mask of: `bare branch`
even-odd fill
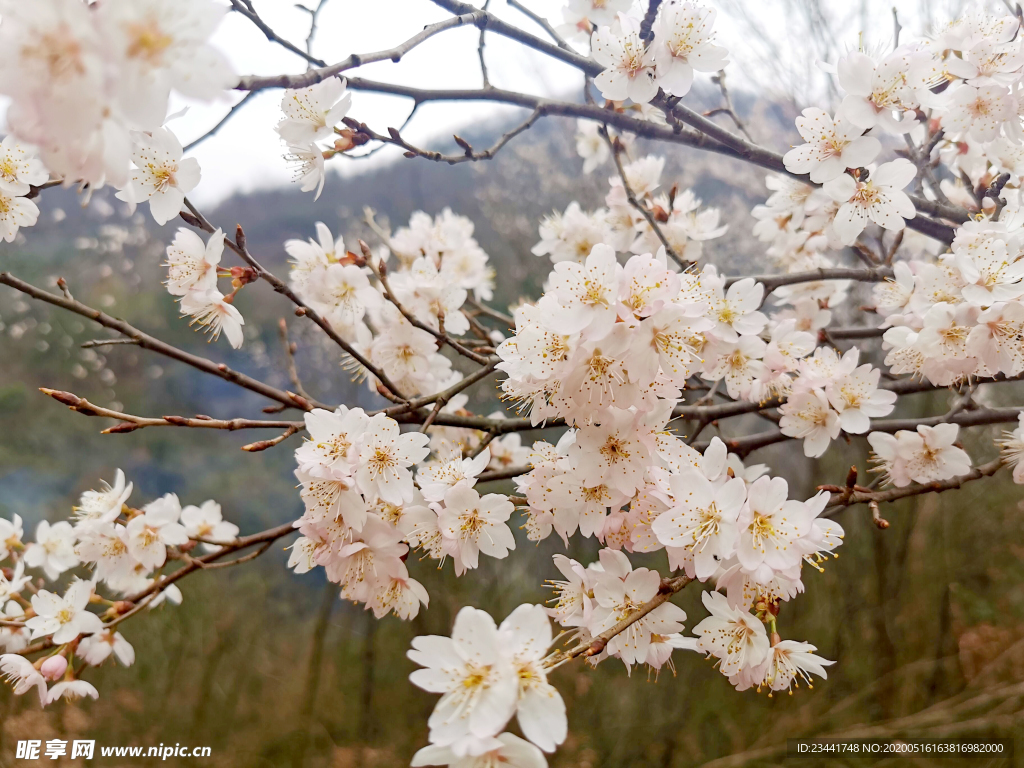
[[[297,345],[289,340],[287,324],[285,318],[279,318],[279,331],[286,353],[288,373],[291,382],[297,393],[309,401],[310,397],[303,386],[298,373],[295,357],[297,349]]]
[[[994,475],[1003,465],[1002,459],[995,460],[974,468],[967,474],[941,481],[879,491],[855,490],[850,494],[835,493],[823,516],[833,516],[846,507],[862,503],[880,504],[926,493],[939,493],[960,488],[967,482]]]
[[[559,48],[567,51],[571,51],[571,49],[562,37],[558,33],[552,25],[542,16],[527,8],[518,0],[507,0],[508,5],[518,10],[544,29],[545,32],[549,35]]]
[[[0,272],[0,284],[7,285],[33,298],[67,310],[94,321],[123,335],[141,347],[175,360],[281,403],[286,406],[309,410],[315,407],[330,407],[314,401],[308,401],[294,394],[278,389],[232,369],[222,363],[217,363],[184,351],[145,333],[124,321],[115,318],[75,300],[70,300],[42,290],[5,272]]]
[[[255,94],[255,92],[250,92],[232,106],[222,119],[206,132],[183,147],[183,151],[187,152],[202,143],[207,139],[213,136],[228,122],[235,116],[238,112]]]
[[[321,67],[327,66],[325,62],[311,55],[308,51],[304,51],[280,36],[269,27],[256,12],[249,0],[230,0],[232,9],[247,18],[266,36],[268,40],[305,59],[309,63]]]
[[[167,416],[156,418],[137,416],[96,405],[74,393],[46,388],[39,388],[41,392],[67,406],[72,410],[87,416],[95,416],[117,420],[119,423],[113,427],[102,430],[101,434],[121,434],[147,427],[178,427],[227,430],[232,431],[244,429],[293,429],[297,431],[305,428],[304,421],[279,421],[255,420],[240,418],[225,420],[202,416],[191,417]]]
[[[346,125],[376,141],[401,147],[405,152],[406,158],[419,157],[438,162],[442,162],[452,165],[470,161],[488,160],[494,157],[509,141],[529,129],[544,113],[544,109],[538,106],[526,120],[501,135],[491,147],[478,152],[464,139],[457,135],[453,139],[464,149],[462,154],[446,155],[436,151],[423,149],[411,144],[402,138],[399,129],[389,128],[386,136],[369,128],[366,124],[345,118]]]
[[[241,77],[236,90],[254,91],[270,88],[287,88],[294,89],[308,87],[347,70],[375,62],[389,60],[395,63],[399,62],[404,55],[434,35],[447,30],[474,23],[479,18],[483,18],[484,13],[471,7],[470,11],[462,15],[427,26],[421,31],[400,45],[390,49],[366,54],[352,54],[346,59],[333,65],[327,66],[320,64],[318,68],[299,75],[255,76]]]

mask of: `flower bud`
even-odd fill
[[[67,659],[60,655],[56,655],[48,658],[43,662],[40,668],[40,672],[43,677],[52,681],[59,680],[64,674],[67,669],[68,665]]]

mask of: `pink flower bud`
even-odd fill
[[[60,679],[64,674],[68,666],[68,662],[63,656],[57,655],[49,658],[44,661],[40,668],[40,673],[46,678],[52,681]]]

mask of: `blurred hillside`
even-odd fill
[[[1019,733],[1024,682],[1024,545],[1018,489],[1004,476],[941,497],[912,499],[882,510],[892,527],[879,531],[861,507],[839,517],[848,534],[839,559],[806,576],[808,594],[782,610],[784,634],[815,643],[823,656],[842,660],[814,690],[773,697],[736,693],[708,661],[680,652],[658,681],[639,669],[628,679],[617,661],[563,668],[554,677],[569,706],[571,738],[550,764],[583,768],[681,768],[700,765],[785,765],[775,747],[788,736],[844,731],[864,723],[899,734]],[[106,745],[174,743],[212,746],[214,766],[403,766],[426,738],[426,720],[435,700],[408,684],[407,642],[415,634],[447,632],[460,605],[485,605],[500,618],[521,602],[545,600],[542,581],[556,576],[549,557],[561,543],[529,544],[526,539],[500,568],[487,558],[472,579],[457,580],[423,562],[409,565],[431,593],[431,606],[409,625],[392,618],[380,622],[345,603],[316,575],[289,574],[281,547],[245,568],[198,574],[186,581],[184,606],[159,608],[123,627],[139,658],[134,667],[98,669],[99,701],[41,711],[36,703],[0,690],[0,766],[12,765],[16,739],[86,736]],[[159,428],[101,437],[107,423],[70,413],[35,390],[40,386],[71,390],[97,403],[136,413],[258,417],[266,400],[126,345],[81,349],[82,342],[108,336],[79,318],[35,304],[4,288],[0,298],[0,516],[23,515],[30,530],[39,519],[65,517],[80,493],[121,467],[136,484],[135,504],[172,490],[187,504],[215,497],[244,533],[293,519],[302,512],[291,471],[298,437],[257,455],[237,450],[254,435]],[[287,272],[284,240],[312,237],[318,220],[353,244],[358,236],[376,242],[361,218],[364,205],[397,228],[417,209],[434,214],[446,207],[470,217],[497,273],[496,307],[536,294],[550,264],[530,254],[541,216],[576,199],[586,208],[600,206],[612,168],[582,176],[569,122],[548,120],[510,144],[494,161],[449,167],[414,158],[346,179],[331,177],[319,202],[293,189],[239,195],[205,214],[226,232],[241,223],[253,253],[279,276]],[[372,406],[376,399],[339,369],[339,355],[279,297],[261,285],[246,287],[237,303],[246,320],[246,345],[236,353],[223,341],[209,345],[178,318],[174,301],[160,288],[162,251],[174,234],[99,192],[84,210],[72,191],[46,191],[41,223],[16,244],[0,244],[0,267],[49,290],[62,275],[75,296],[175,344],[286,388],[285,356],[276,325],[283,316],[300,348],[297,365],[309,391],[323,401]],[[762,173],[725,159],[680,148],[656,147],[669,157],[663,179],[693,187],[706,204],[721,207],[729,233],[706,245],[706,258],[731,270],[767,271],[747,210],[766,196]],[[805,461],[797,444],[777,446],[763,456],[794,484],[793,495],[811,495],[814,485],[843,478],[850,463],[867,466],[859,443],[835,447],[815,466]],[[677,597],[695,625],[704,615],[695,587]],[[944,393],[916,397],[909,407],[938,413],[947,399]],[[479,126],[461,135],[484,146],[501,127]],[[777,132],[771,113],[748,116],[756,132]],[[992,457],[991,434],[968,447],[979,461]],[[592,541],[574,547],[571,555],[589,562],[596,550]]]

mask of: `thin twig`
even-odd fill
[[[297,345],[289,339],[287,324],[285,318],[279,318],[279,331],[286,354],[288,372],[290,380],[297,393],[309,401],[310,397],[304,388],[298,374],[297,366],[295,356],[297,349]]]
[[[194,417],[166,416],[157,418],[149,417],[142,417],[99,406],[73,393],[41,387],[39,391],[65,405],[70,409],[84,415],[114,419],[120,423],[112,427],[102,430],[101,434],[121,434],[148,427],[177,427],[207,429],[216,429],[232,431],[247,429],[289,429],[300,430],[305,428],[304,421],[281,421],[255,420],[240,418],[225,420],[202,416]]]
[[[251,3],[247,3],[242,0],[230,0],[232,9],[251,21],[266,37],[270,41],[301,57],[311,64],[321,67],[326,67],[325,62],[311,55],[280,36],[271,28],[261,18],[255,11]]]
[[[602,126],[598,129],[601,135],[609,145],[614,163],[630,205],[641,214],[664,247],[667,253],[681,268],[686,269],[693,263],[683,259],[675,250],[663,232],[653,213],[636,196],[629,184],[620,156],[622,149],[621,143],[611,138],[606,126]]]
[[[33,298],[67,310],[94,321],[123,335],[141,347],[186,364],[192,367],[274,400],[287,406],[310,410],[315,407],[329,407],[316,402],[307,401],[295,395],[276,388],[234,370],[222,363],[217,363],[184,351],[143,332],[126,322],[112,317],[76,300],[70,300],[42,290],[6,272],[0,272],[0,284],[7,285]]]

